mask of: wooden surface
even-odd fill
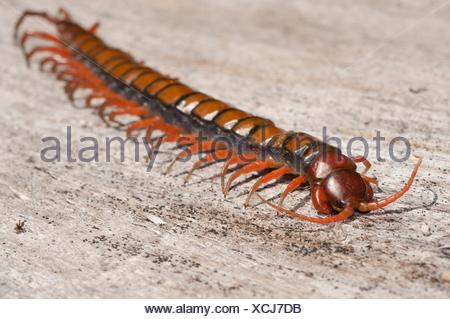
[[[381,182],[377,197],[384,197],[399,189],[409,174],[417,156],[423,157],[424,162],[413,188],[403,199],[385,209],[366,215],[358,215],[342,224],[319,226],[282,216],[255,200],[253,208],[243,209],[244,195],[252,183],[240,183],[224,201],[216,175],[220,167],[212,166],[198,172],[190,183],[184,186],[182,174],[190,165],[181,162],[168,177],[161,173],[173,155],[165,154],[158,157],[155,169],[147,173],[143,161],[85,163],[63,161],[53,164],[41,161],[42,137],[55,136],[65,140],[66,126],[71,125],[75,149],[80,148],[80,136],[91,136],[100,139],[123,134],[107,127],[91,112],[72,108],[58,83],[50,76],[26,67],[19,49],[12,42],[12,27],[22,9],[35,8],[55,12],[61,1],[0,1],[1,84],[0,123],[0,297],[284,297],[288,298],[331,297],[449,297],[450,246],[449,177],[450,8],[442,5],[445,1],[212,1],[136,1],[129,4],[123,1],[81,1],[64,4],[78,21],[86,25],[98,20],[102,23],[98,33],[109,43],[127,50],[150,65],[181,79],[195,87],[253,113],[270,118],[283,128],[305,131],[320,137],[325,126],[330,134],[347,140],[355,136],[365,137],[370,143],[369,159],[375,163],[371,171]],[[388,140],[401,135],[411,142],[413,155],[407,162],[397,163],[388,158]],[[288,205],[306,202],[300,211],[314,215],[306,191],[293,193]],[[381,153],[387,162],[376,162],[373,139],[377,130],[386,138]],[[282,183],[261,191],[267,197],[278,195],[286,184]],[[26,221],[24,234],[16,234],[13,227],[19,219]],[[26,26],[41,28],[46,24],[35,20]],[[164,151],[173,152],[169,145]]]

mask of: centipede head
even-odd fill
[[[373,200],[373,191],[369,183],[365,181],[359,173],[353,170],[343,168],[333,171],[321,182],[319,186],[314,188],[314,195],[315,203],[320,204],[316,207],[319,211],[330,214],[331,210],[339,211],[349,206],[355,209],[359,207],[360,203],[369,202]]]
[[[328,152],[318,157],[311,166],[308,173],[311,186],[312,199],[314,207],[320,212],[325,214],[329,214],[342,211],[345,207],[350,207],[353,209],[357,209],[360,203],[369,202],[373,199],[373,191],[371,187],[361,174],[356,171],[356,164],[349,158],[337,152]]]

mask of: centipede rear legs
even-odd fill
[[[59,21],[54,17],[50,16],[47,12],[30,10],[27,10],[23,12],[23,13],[19,18],[16,23],[14,30],[14,40],[17,41],[18,39],[18,33],[19,29],[23,22],[24,22],[25,18],[34,16],[35,17],[39,17],[44,19],[52,24],[55,24]],[[68,19],[69,17],[66,11],[66,18]],[[63,9],[60,9],[60,12],[62,12]]]

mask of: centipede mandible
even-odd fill
[[[419,158],[405,185],[397,192],[383,199],[375,199],[372,185],[377,184],[377,180],[366,175],[372,164],[363,156],[348,157],[339,149],[303,132],[294,132],[277,127],[272,120],[254,115],[192,88],[184,84],[176,78],[166,75],[137,61],[127,52],[110,46],[95,34],[100,23],[94,23],[91,27],[85,28],[76,23],[65,9],[60,9],[55,16],[44,12],[26,10],[15,24],[14,37],[22,49],[28,66],[34,54],[40,53],[46,55],[39,60],[40,70],[54,74],[56,78],[64,83],[64,90],[71,102],[75,101],[75,92],[81,89],[89,90],[89,94],[83,98],[83,107],[97,110],[103,121],[123,128],[129,138],[141,133],[151,142],[156,131],[162,132],[161,143],[176,143],[181,148],[164,173],[169,173],[176,162],[191,154],[203,155],[193,165],[185,179],[191,179],[193,171],[217,162],[223,163],[220,177],[223,194],[227,196],[234,182],[242,175],[256,173],[261,175],[248,192],[244,205],[249,205],[254,194],[279,212],[306,221],[322,224],[344,221],[353,215],[355,211],[366,213],[383,208],[401,198],[411,187],[422,161]],[[312,216],[294,211],[283,206],[287,196],[300,187],[309,187],[313,206],[319,215]],[[277,181],[282,178],[287,179],[288,183],[277,203],[265,199],[257,192],[263,185]],[[44,20],[55,27],[55,34],[33,30],[28,30],[19,35],[19,28],[27,17],[36,17]],[[43,44],[26,51],[26,42],[32,38],[42,40]],[[125,123],[117,119],[125,116],[135,119]],[[358,164],[363,165],[363,171],[357,172]]]

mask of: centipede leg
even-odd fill
[[[75,101],[75,94],[77,90],[82,89],[92,89],[92,87],[87,85],[82,81],[78,81],[77,79],[73,79],[73,80],[67,82],[64,88],[64,90],[66,93],[71,103],[74,103]]]
[[[230,177],[227,182],[224,188],[224,196],[226,197],[228,194],[230,188],[233,181],[243,174],[247,174],[253,172],[262,171],[262,170],[276,166],[275,162],[271,161],[258,161],[256,162],[250,163],[234,172]]]
[[[93,77],[92,77],[89,71],[82,68],[76,70],[65,70],[58,73],[57,76],[58,80],[67,81],[67,83],[65,87],[65,91],[68,96],[70,101],[73,103],[75,98],[74,95],[76,90],[83,88],[85,89],[89,89],[94,91],[98,91],[104,88],[104,84],[99,81],[95,81],[97,80]]]
[[[86,107],[91,108],[98,108],[102,106],[105,102],[105,101],[109,99],[112,100],[118,100],[123,99],[121,96],[115,93],[105,86],[99,86],[97,87],[96,87],[95,91],[85,97],[84,104],[85,102]],[[97,99],[101,99],[103,101],[98,105],[94,105],[93,102]]]
[[[50,68],[50,72],[56,73],[57,75],[66,70],[74,70],[83,65],[80,64],[82,63],[75,60],[71,57],[64,57],[57,54],[52,55],[54,56],[50,56],[42,59],[39,63],[41,71],[43,71],[44,67],[47,63],[52,63],[52,67]],[[64,67],[64,69],[59,71],[58,67]]]
[[[232,165],[238,164],[236,165],[244,164],[255,161],[256,159],[255,155],[253,154],[234,154],[226,161],[222,169],[221,176],[221,184],[222,192],[225,193],[225,176],[228,172],[229,167]]]
[[[24,21],[26,17],[37,16],[35,17],[40,17],[46,20],[52,24],[56,24],[58,21],[57,19],[51,16],[46,12],[40,11],[27,10],[23,12],[23,13],[19,18],[16,23],[14,29],[14,40],[17,41],[18,39],[18,32],[20,27]]]
[[[293,171],[292,169],[286,166],[283,166],[261,177],[253,186],[247,196],[244,206],[248,207],[252,196],[254,192],[256,192],[258,188],[264,184],[266,184],[283,176],[292,173]]]
[[[36,38],[49,41],[64,46],[64,43],[56,36],[46,32],[34,31],[26,31],[22,36],[20,43],[22,50],[25,50],[25,45],[26,41],[30,38]]]
[[[230,150],[228,149],[221,149],[223,150],[218,150],[214,151],[211,153],[206,155],[206,156],[194,163],[191,169],[185,179],[186,182],[190,179],[192,175],[195,170],[200,168],[205,165],[224,160],[230,157]]]
[[[30,60],[32,57],[34,55],[41,52],[50,52],[54,54],[57,54],[63,57],[68,57],[72,54],[66,48],[60,47],[59,47],[40,46],[32,49],[29,53],[25,53],[25,57],[27,65],[29,66],[30,64]]]
[[[95,22],[88,30],[90,33],[95,34],[98,29],[100,25],[100,23],[99,22]]]
[[[96,87],[105,85],[94,77],[92,77],[92,72],[84,67],[81,63],[67,63],[68,68],[57,72],[56,76],[58,80],[65,80],[68,78],[73,79],[83,83],[89,84]]]
[[[185,150],[180,152],[170,164],[166,170],[165,174],[168,174],[171,170],[174,164],[179,160],[183,158],[187,157],[191,155],[196,154],[212,151],[217,151],[226,148],[226,145],[225,145],[214,140],[208,140],[204,141],[200,141],[190,146]]]
[[[165,136],[168,135],[180,135],[181,132],[176,128],[172,125],[168,124],[162,120],[159,120],[149,127],[148,128],[146,134],[146,138],[149,142],[150,141],[152,140],[152,136],[154,131],[158,130],[163,132]]]
[[[152,118],[147,118],[140,120],[134,122],[128,126],[126,135],[129,139],[135,131],[140,131],[138,130],[149,128],[147,127],[152,126],[158,121],[160,121],[160,119],[156,117],[150,117]]]
[[[102,120],[106,122],[105,115],[106,110],[107,112],[107,108],[117,108],[126,110],[130,110],[139,108],[143,108],[131,101],[125,100],[122,98],[106,98],[104,102],[98,107],[98,113]],[[121,113],[115,113],[118,114],[113,116],[115,117],[121,114]]]
[[[151,116],[147,108],[143,107],[136,107],[132,107],[126,108],[110,112],[108,116],[108,121],[111,122],[121,125],[125,125],[115,119],[118,116],[130,115],[134,116],[147,117]]]
[[[179,133],[172,134],[168,134],[163,138],[162,143],[171,142],[176,142],[178,147],[194,144],[198,139],[198,136],[194,134],[182,134],[178,132]]]
[[[367,182],[375,185],[378,185],[379,183],[377,179],[378,178],[374,178],[363,175],[360,176]]]
[[[279,203],[279,207],[282,207],[283,204],[285,199],[288,195],[290,193],[300,186],[306,181],[306,177],[303,175],[301,175],[295,178],[291,181],[283,192],[280,199]]]
[[[45,69],[47,64],[51,64],[50,68],[49,69],[50,72],[55,73],[57,72],[57,68],[62,65],[67,65],[67,60],[58,56],[48,56],[50,57],[43,58],[39,63],[39,67],[41,71],[47,70]]]
[[[100,105],[95,105],[93,104],[96,99],[98,99],[102,100],[102,104],[108,97],[106,94],[97,92],[94,92],[85,97],[84,103],[86,107],[91,108],[93,108],[98,106]]]
[[[359,156],[352,157],[352,160],[356,163],[362,163],[365,167],[365,169],[360,173],[363,175],[370,169],[372,165],[369,160],[368,160],[363,156],[359,155]]]
[[[96,89],[96,85],[92,83],[87,82],[85,79],[76,78],[67,82],[67,83],[64,88],[65,91],[69,98],[70,102],[74,103],[75,101],[75,92],[80,89],[87,89],[94,90]]]

